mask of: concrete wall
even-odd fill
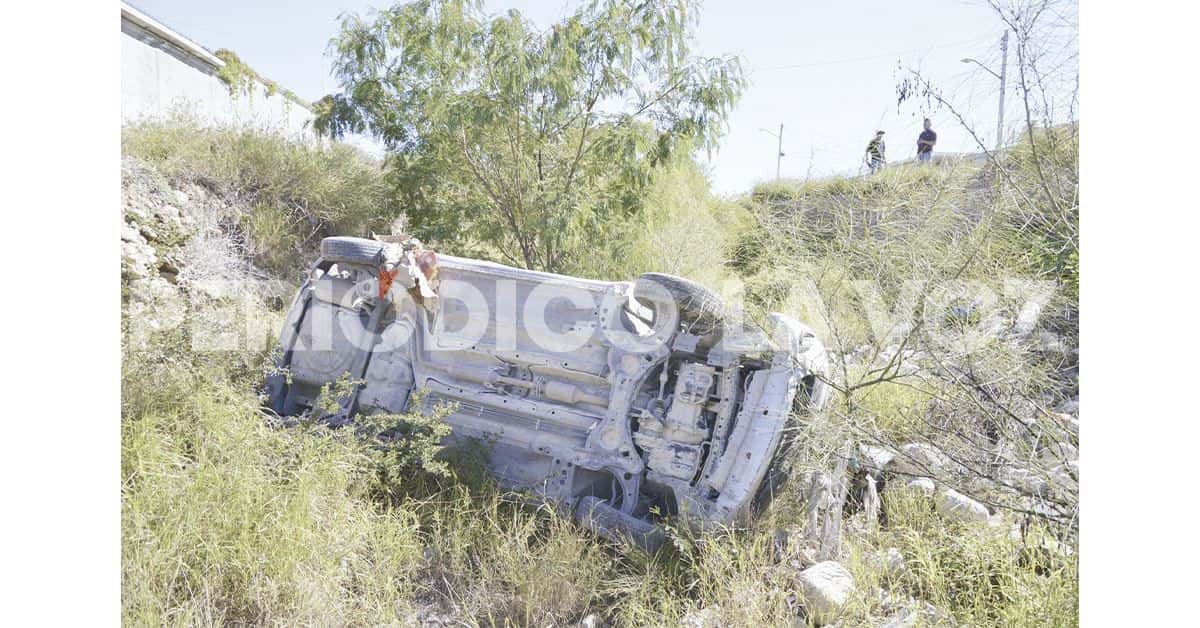
[[[256,82],[249,94],[231,94],[229,89],[216,75],[221,61],[193,42],[177,34],[125,4],[122,4],[122,123],[151,118],[164,118],[175,112],[187,112],[206,122],[269,129],[292,137],[309,139],[314,137],[311,128],[312,112],[278,93],[268,96],[266,86]]]

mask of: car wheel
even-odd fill
[[[697,283],[677,276],[660,273],[643,273],[635,282],[633,295],[638,301],[651,308],[662,305],[664,300],[669,299],[678,310],[680,320],[688,329],[689,333],[701,336],[713,334],[720,329],[724,314],[724,303],[719,296]]]
[[[267,405],[278,415],[282,416],[286,415],[285,403],[287,388],[285,375],[279,373],[275,373],[267,376],[265,389],[268,399]]]
[[[353,237],[336,236],[324,238],[321,243],[321,257],[327,262],[358,264],[376,266],[382,263],[384,244],[375,240]]]

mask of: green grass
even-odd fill
[[[721,602],[730,619],[747,616],[779,619],[786,608],[783,589],[766,598],[758,594],[767,536],[702,547],[687,539],[683,555],[658,561],[619,550],[584,531],[555,509],[521,505],[491,487],[392,477],[410,485],[384,500],[377,458],[349,434],[269,428],[241,372],[226,372],[215,357],[160,368],[153,382],[127,371],[122,435],[123,605],[127,623],[168,624],[373,625],[408,621],[429,608],[485,625],[568,625],[595,611],[626,625],[663,625],[695,605]],[[126,368],[140,369],[152,356],[129,351]]]
[[[884,503],[891,526],[874,540],[877,547],[897,547],[906,559],[906,571],[901,578],[902,588],[943,609],[950,611],[958,621],[968,625],[1045,626],[1077,626],[1078,566],[1074,557],[1051,555],[1029,559],[1023,542],[1010,538],[1008,527],[996,528],[958,524],[945,521],[933,513],[931,501],[922,494],[912,491],[885,492]]]
[[[381,513],[360,499],[364,491],[359,451],[345,442],[269,429],[254,408],[253,398],[218,386],[199,389],[174,412],[145,414],[124,424],[124,587],[126,618],[134,623],[154,624],[167,617],[171,623],[327,624],[341,616],[354,623],[376,623],[394,617],[410,586],[413,566],[419,563],[421,548],[415,519],[407,513]]]
[[[858,410],[870,423],[869,431],[897,441],[909,441],[928,436],[923,417],[927,414],[934,396],[931,391],[925,390],[917,386],[888,381],[879,383],[866,389],[856,400],[859,405]]]
[[[598,542],[552,511],[537,511],[503,500],[500,493],[484,484],[452,483],[395,462],[349,432],[270,427],[254,390],[266,352],[191,353],[186,327],[156,333],[146,347],[125,346],[123,388],[122,453],[123,604],[126,621],[135,624],[374,625],[408,621],[419,609],[445,607],[499,625],[569,620],[595,602],[607,563]],[[206,316],[202,307],[191,315]]]
[[[371,625],[412,622],[419,612],[452,615],[473,625],[516,626],[570,625],[593,612],[620,626],[673,625],[686,613],[705,607],[727,625],[783,625],[795,615],[796,569],[773,549],[773,530],[800,525],[793,484],[751,530],[699,537],[679,531],[671,550],[655,559],[618,548],[583,531],[556,509],[518,504],[492,488],[407,475],[381,480],[379,461],[349,434],[269,427],[253,390],[264,354],[189,354],[184,338],[164,331],[147,350],[126,349],[122,433],[123,604],[125,620],[132,624]],[[867,552],[898,546],[912,570],[895,589],[935,603],[970,625],[1070,625],[1075,597],[1071,563],[1045,577],[1009,558],[1017,546],[986,531],[944,525],[925,505],[887,500],[891,525],[876,537],[851,537],[848,562],[862,593],[846,611],[850,623],[878,620],[881,612],[873,597],[882,579],[863,558]],[[401,491],[381,491],[381,481],[403,484]],[[886,394],[881,404],[903,404]]]

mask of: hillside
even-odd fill
[[[693,162],[680,158],[648,185],[646,211],[601,225],[609,240],[593,243],[570,273],[623,280],[652,269],[692,277],[720,292],[752,318],[783,310],[811,324],[834,353],[835,399],[823,417],[795,425],[780,495],[750,528],[699,534],[673,529],[670,547],[654,557],[595,538],[553,509],[528,506],[490,485],[469,458],[447,456],[448,476],[398,462],[347,432],[314,427],[279,428],[262,412],[258,394],[292,285],[324,235],[382,233],[404,217],[383,169],[345,147],[306,147],[246,131],[204,129],[183,120],[123,129],[122,597],[125,621],[132,624],[694,626],[823,624],[1017,626],[1076,625],[1078,501],[1078,225],[1074,129],[1056,130],[1039,155],[1017,146],[995,164],[949,161],[936,167],[904,166],[871,177],[766,183],[735,200],[715,198]]]

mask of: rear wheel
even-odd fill
[[[275,373],[267,376],[265,389],[268,397],[268,405],[272,411],[281,416],[285,416],[287,413],[285,406],[285,400],[287,388],[285,375],[279,373]]]
[[[324,238],[321,243],[321,257],[327,262],[357,264],[372,266],[377,266],[382,263],[384,244],[375,240],[353,237],[336,236]]]
[[[678,308],[680,322],[686,327],[689,333],[701,336],[711,335],[719,330],[724,316],[724,304],[720,297],[700,284],[677,276],[661,273],[643,273],[635,282],[633,296],[645,306],[657,309],[666,306]]]

